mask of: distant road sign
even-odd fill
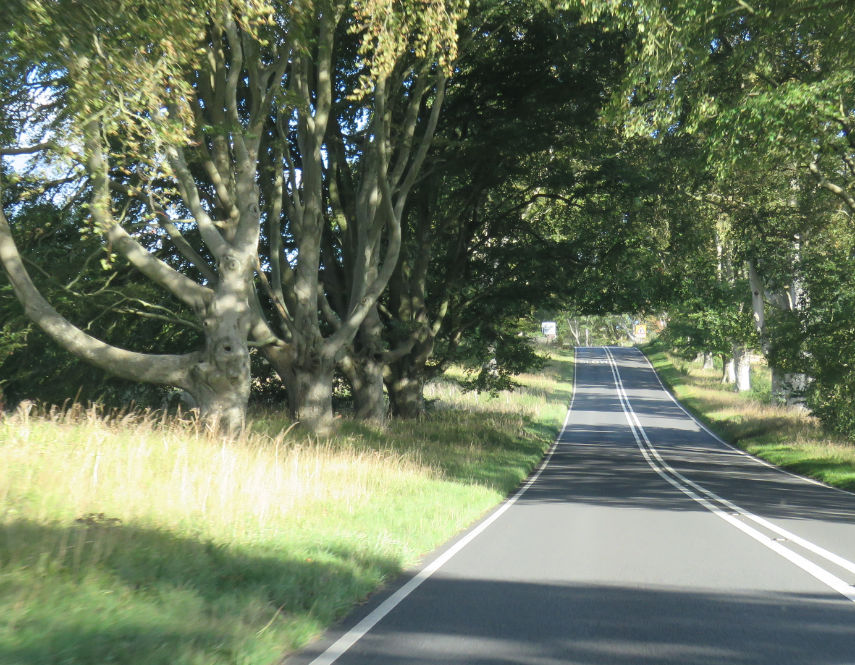
[[[636,338],[645,339],[647,336],[647,326],[644,324],[637,324],[634,328],[634,335]]]
[[[553,338],[557,337],[557,326],[556,322],[548,321],[544,321],[541,325],[543,335],[548,338]]]

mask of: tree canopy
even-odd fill
[[[53,2],[17,0],[4,6],[0,34],[0,254],[9,282],[2,286],[1,379],[17,397],[40,384],[43,397],[60,398],[49,378],[78,358],[117,378],[176,389],[209,420],[240,427],[253,385],[260,386],[309,429],[324,433],[332,422],[333,385],[345,385],[359,417],[382,418],[420,414],[424,382],[454,362],[469,368],[468,387],[491,391],[512,387],[512,374],[538,362],[526,330],[537,311],[573,311],[573,316],[669,313],[672,337],[693,350],[736,356],[753,347],[767,355],[783,399],[800,392],[820,417],[850,433],[851,373],[833,349],[850,349],[851,216],[855,213],[855,82],[854,9],[844,0],[677,0],[479,1],[447,0],[254,0]]]

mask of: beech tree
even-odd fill
[[[579,282],[581,268],[595,253],[583,226],[603,210],[592,200],[603,191],[603,179],[596,175],[619,147],[610,140],[613,131],[597,125],[600,109],[622,66],[622,34],[604,32],[600,26],[582,24],[577,11],[547,11],[537,3],[497,3],[483,20],[467,31],[465,51],[449,83],[444,111],[425,172],[407,208],[401,259],[378,311],[384,356],[383,377],[394,415],[417,416],[423,408],[422,389],[427,380],[451,362],[461,363],[471,371],[467,386],[485,391],[511,387],[510,376],[537,360],[519,323],[540,306],[553,305]],[[591,217],[580,211],[590,203]]]
[[[203,348],[185,354],[144,354],[102,342],[65,319],[39,294],[18,252],[6,214],[0,209],[0,259],[28,316],[65,348],[86,361],[127,379],[179,387],[191,395],[204,417],[238,428],[244,417],[250,382],[249,344],[258,346],[286,383],[293,416],[317,432],[330,426],[332,370],[383,290],[396,263],[400,245],[400,216],[435,126],[448,69],[455,56],[457,24],[465,8],[461,1],[404,2],[324,0],[296,2],[210,0],[198,3],[96,0],[84,5],[68,1],[19,0],[6,8],[4,68],[14,75],[14,94],[3,100],[2,155],[39,154],[45,180],[61,171],[65,197],[85,196],[92,229],[103,237],[106,247],[191,310],[203,329]],[[348,274],[344,307],[332,311],[321,283],[323,234],[338,212],[324,185],[330,137],[361,131],[360,143],[347,164],[357,175],[357,212],[347,243],[358,262]],[[350,97],[361,111],[356,120],[332,113],[335,98]],[[166,245],[173,249],[164,257],[152,250]],[[341,44],[347,44],[349,58],[342,58]],[[408,122],[392,124],[402,114]]]

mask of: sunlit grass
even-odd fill
[[[437,382],[426,391],[432,409],[422,420],[374,426],[342,420],[335,437],[321,442],[290,431],[288,420],[273,414],[258,415],[247,435],[227,442],[194,425],[143,414],[103,414],[77,407],[68,412],[39,413],[23,410],[0,421],[0,663],[147,663],[156,664],[272,663],[285,651],[300,647],[383,583],[476,519],[508,493],[530,472],[557,433],[569,396],[570,360],[565,356],[543,373],[522,377],[523,387],[499,397],[462,393],[453,382]]]
[[[814,478],[830,485],[855,491],[855,446],[841,438],[824,431],[817,419],[802,409],[773,405],[770,398],[768,369],[761,366],[753,370],[752,382],[756,386],[751,392],[740,394],[721,384],[721,372],[716,370],[703,370],[699,364],[678,359],[655,347],[646,350],[660,375],[679,400],[726,440],[765,460],[799,474]]]

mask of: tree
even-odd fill
[[[603,183],[596,173],[606,168],[600,152],[612,153],[617,144],[608,141],[609,130],[597,125],[600,107],[620,69],[623,56],[621,35],[606,33],[598,26],[581,24],[577,12],[549,12],[527,3],[502,3],[470,32],[465,44],[465,54],[449,83],[448,98],[425,176],[408,206],[401,259],[380,309],[386,365],[383,376],[394,414],[412,416],[421,412],[424,381],[452,361],[462,362],[473,371],[469,386],[487,390],[509,386],[509,376],[535,359],[526,336],[520,336],[519,320],[547,303],[558,301],[577,280],[591,244],[582,230],[581,211]]]
[[[159,349],[173,353],[198,345],[200,330],[180,303],[162,293],[132,268],[110,260],[109,253],[98,237],[88,234],[81,236],[86,212],[77,206],[63,208],[49,203],[19,182],[10,198],[21,201],[16,207],[11,224],[16,230],[16,238],[37,284],[58,311],[77,320],[86,331],[111,344],[127,344],[130,339],[135,347],[148,352]],[[45,335],[27,318],[11,287],[0,273],[0,372],[2,388],[12,406],[24,398],[60,403],[72,397],[121,407],[130,401],[146,406],[160,406],[166,397],[162,389],[120,379],[80,362]]]
[[[14,93],[4,108],[5,138],[36,137],[29,145],[3,145],[0,154],[41,153],[49,168],[65,168],[86,191],[91,221],[111,250],[188,307],[202,326],[203,349],[178,355],[148,355],[103,343],[60,316],[36,290],[17,251],[6,215],[0,211],[0,259],[29,317],[70,352],[114,374],[133,380],[180,387],[192,395],[204,416],[237,428],[244,417],[250,378],[249,342],[259,346],[286,382],[292,413],[309,427],[321,432],[331,424],[331,378],[336,356],[349,344],[384,288],[398,257],[401,211],[430,139],[448,67],[454,58],[457,22],[463,9],[459,2],[297,2],[211,0],[193,4],[139,0],[79,4],[20,0],[7,14],[9,51],[3,66],[16,74]],[[344,63],[355,86],[342,93],[359,100],[365,128],[353,167],[360,177],[361,217],[351,239],[363,263],[350,273],[344,315],[321,320],[326,295],[321,286],[321,242],[331,216],[323,184],[330,124],[348,121],[332,114],[334,94],[339,94],[339,47],[347,33],[356,37],[357,49]],[[396,131],[390,120],[398,108],[419,108],[432,90],[435,110]],[[169,257],[159,257],[149,248],[172,243]]]

